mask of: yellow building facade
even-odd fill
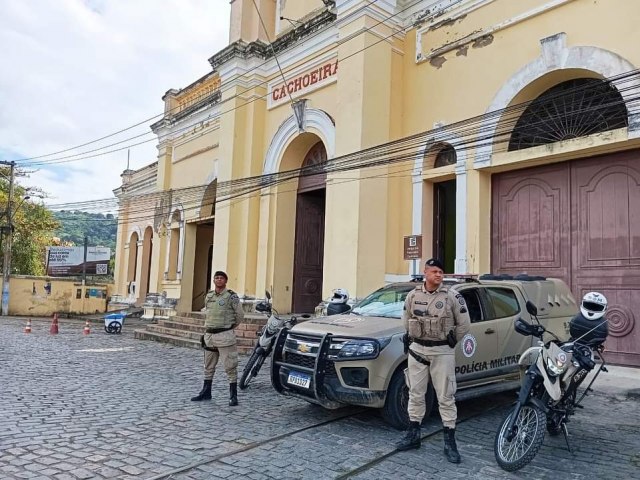
[[[603,292],[610,302],[610,348],[618,361],[640,365],[640,335],[633,312],[640,308],[640,229],[636,211],[640,204],[640,126],[636,101],[640,80],[633,72],[640,61],[635,45],[640,36],[630,20],[640,14],[640,5],[624,0],[598,2],[580,0],[262,0],[232,0],[229,46],[209,58],[212,72],[180,90],[165,93],[165,116],[151,127],[158,137],[158,161],[140,170],[123,172],[123,185],[115,191],[121,204],[116,263],[116,290],[121,297],[141,304],[150,292],[175,301],[179,311],[200,310],[214,270],[226,270],[231,288],[245,297],[258,297],[271,290],[278,311],[309,312],[337,286],[359,298],[388,282],[405,279],[421,269],[416,261],[404,260],[404,237],[413,236],[421,241],[422,261],[434,255],[443,258],[448,272],[546,275],[564,278],[577,298],[592,289]]]

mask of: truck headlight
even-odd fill
[[[378,356],[380,352],[389,342],[391,338],[387,338],[379,340],[368,339],[358,340],[354,339],[346,342],[341,347],[337,356],[338,359],[361,358],[374,358]]]

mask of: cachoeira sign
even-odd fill
[[[64,247],[53,246],[48,247],[47,260],[47,275],[52,276],[60,276],[79,275],[83,273],[84,255],[84,247]],[[104,275],[108,274],[108,265],[111,255],[110,248],[104,247],[87,247],[86,273],[92,275]]]

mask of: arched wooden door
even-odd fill
[[[322,299],[323,274],[324,233],[325,227],[325,185],[326,177],[324,173],[314,174],[314,166],[323,164],[327,160],[326,150],[322,142],[318,142],[309,151],[305,157],[299,182],[296,209],[295,250],[294,255],[293,290],[293,300],[292,311],[296,313],[312,313]]]

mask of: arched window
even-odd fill
[[[448,144],[442,144],[439,150],[437,151],[434,163],[434,168],[455,164],[457,160],[457,157],[455,149],[452,145]]]
[[[563,82],[547,90],[528,105],[514,127],[508,147],[509,151],[524,149],[625,127],[627,126],[627,111],[623,98],[615,87],[605,80],[590,78],[582,78]]]

